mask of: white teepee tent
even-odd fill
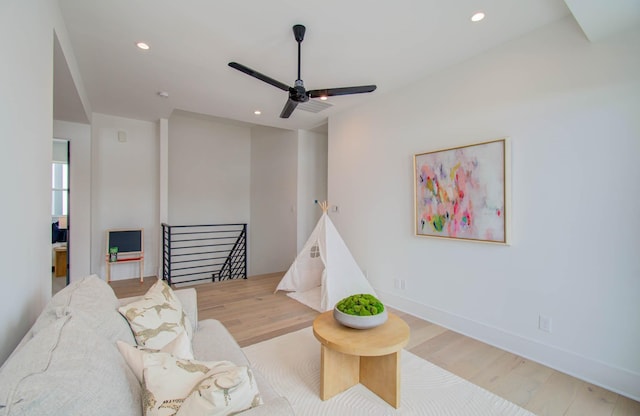
[[[327,214],[328,206],[326,202],[320,204],[323,210],[322,216],[302,249],[275,290],[290,291],[289,296],[321,312],[332,309],[338,301],[353,294],[368,293],[377,296],[375,292],[356,263],[334,225]]]

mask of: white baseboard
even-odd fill
[[[537,341],[518,335],[435,308],[427,306],[401,296],[375,289],[379,296],[388,306],[415,316],[520,356],[542,364],[559,371],[638,401],[640,401],[640,374],[588,358],[567,350],[544,344]]]

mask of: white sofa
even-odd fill
[[[72,284],[54,296],[15,350],[0,369],[0,416],[19,415],[116,415],[129,416],[142,415],[141,386],[116,346],[116,339],[135,345],[135,341],[128,323],[117,310],[119,306],[136,300],[136,298],[118,300],[109,285],[96,276],[90,276]],[[227,360],[239,365],[250,365],[238,344],[219,321],[209,319],[198,322],[196,292],[193,288],[175,291],[192,325],[194,332],[192,343],[195,359],[205,361]],[[288,400],[276,393],[261,375],[253,370],[264,404],[241,413],[248,416],[271,415],[294,415]]]

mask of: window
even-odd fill
[[[52,165],[52,216],[57,216],[68,215],[68,163],[58,163],[54,162]]]

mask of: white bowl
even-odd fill
[[[335,307],[334,306],[333,315],[335,320],[345,326],[356,329],[369,329],[384,324],[388,318],[386,306],[382,313],[369,316],[360,316],[347,314],[342,312]]]

